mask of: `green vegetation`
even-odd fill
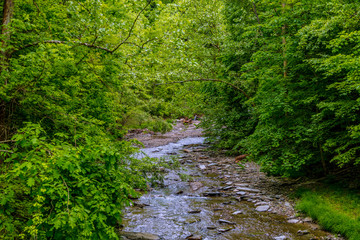
[[[222,84],[204,83],[203,89],[207,106],[205,113],[206,119],[203,123],[211,140],[221,148],[226,148],[237,154],[249,153],[257,161],[261,163],[263,170],[271,174],[288,176],[311,175],[323,175],[336,168],[359,166],[359,146],[360,140],[358,132],[360,124],[359,105],[360,100],[359,87],[360,77],[359,64],[359,11],[360,7],[358,1],[348,0],[324,1],[288,0],[276,1],[259,0],[225,1],[224,20],[228,34],[221,43],[221,66],[217,68],[216,76],[238,87],[241,91]]]
[[[245,153],[261,164],[263,170],[273,175],[292,176],[306,175],[319,176],[341,168],[358,168],[360,161],[360,68],[359,2],[355,0],[289,0],[275,1],[261,0],[223,1],[207,0],[81,0],[77,1],[61,0],[3,0],[1,5],[0,68],[0,237],[7,239],[21,238],[28,239],[117,239],[116,230],[121,222],[121,210],[130,203],[129,197],[137,194],[135,189],[144,189],[151,176],[159,178],[157,164],[146,158],[139,160],[132,157],[137,150],[132,142],[124,139],[130,128],[146,128],[150,131],[169,131],[174,118],[204,115],[202,125],[210,141],[233,154]]]
[[[193,177],[187,174],[183,173],[180,173],[178,174],[181,180],[184,181],[188,182],[193,181]]]
[[[310,216],[315,220],[319,222],[324,229],[340,234],[350,240],[360,239],[360,198],[358,192],[343,189],[343,187],[323,187],[313,190],[300,190],[298,193],[300,200],[297,205],[298,209]]]

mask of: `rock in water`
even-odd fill
[[[190,182],[190,184],[189,184],[192,190],[195,191],[196,191],[202,187],[203,187],[203,184],[200,182]]]
[[[118,234],[122,237],[125,237],[125,239],[132,240],[160,240],[159,236],[152,234],[148,233],[132,232],[121,232]]]
[[[205,170],[206,168],[206,166],[204,165],[199,165],[200,170]]]
[[[220,196],[223,194],[220,192],[204,192],[203,195],[206,196],[212,197],[216,196]]]
[[[186,238],[186,239],[191,240],[202,240],[202,236],[198,235],[191,235],[187,237]]]

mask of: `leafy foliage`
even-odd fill
[[[234,94],[218,86],[208,93],[208,98],[214,109],[206,111],[211,123],[204,125],[221,147],[227,147],[236,151],[251,153],[252,157],[260,162],[264,170],[270,173],[279,175],[320,174],[337,166],[344,167],[358,164],[359,139],[357,134],[360,116],[358,111],[359,93],[358,89],[359,71],[359,44],[358,37],[359,25],[358,4],[353,1],[320,1],[285,0],[281,2],[257,1],[226,1],[225,14],[228,30],[231,34],[224,44],[225,49],[222,54],[222,60],[227,68],[218,70],[222,78],[227,78],[250,95],[251,99],[239,98],[240,93]],[[213,125],[217,131],[210,131]]]

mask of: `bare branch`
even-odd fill
[[[253,6],[253,10],[256,16],[258,23],[259,24],[261,24],[257,11],[256,6],[254,2],[252,2]]]
[[[111,51],[113,53],[114,52],[128,40],[131,36],[133,30],[137,21],[139,18],[141,14],[152,2],[153,1],[149,0],[146,6],[139,12],[134,21],[130,29],[127,37],[117,46]]]
[[[51,26],[47,19],[46,18],[45,14],[42,13],[38,5],[35,0],[33,0],[33,3],[36,7],[38,11],[38,14],[41,14],[44,20],[47,24],[50,31],[51,33],[52,29],[51,31]]]
[[[223,80],[217,79],[190,79],[192,80],[188,80],[173,82],[166,83],[154,84],[157,85],[163,85],[179,83],[191,82],[198,81],[202,82],[203,81],[219,82],[224,83],[230,86],[236,90],[240,91],[246,98],[250,100],[251,99],[250,97],[245,91],[231,83],[227,82]],[[255,108],[255,104],[253,103],[252,104]]]

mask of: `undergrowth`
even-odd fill
[[[315,220],[325,229],[332,232],[341,234],[350,240],[356,240],[360,239],[360,197],[359,192],[344,189],[339,186],[329,186],[323,187],[320,188],[312,189],[313,190],[305,189],[298,190],[297,194],[300,199],[296,207],[301,211],[308,215]]]

